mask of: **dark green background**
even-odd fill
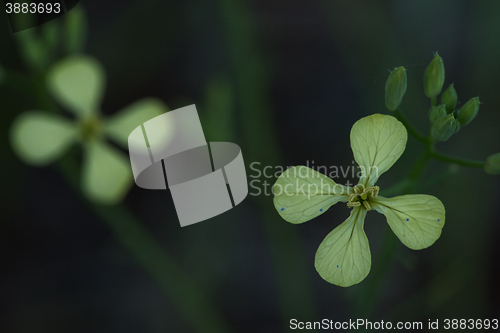
[[[436,51],[444,58],[447,85],[454,82],[461,104],[478,95],[483,103],[476,119],[438,149],[449,154],[481,160],[500,149],[500,1],[375,1],[205,0],[149,1],[80,1],[87,14],[89,30],[85,52],[101,60],[109,77],[102,112],[110,115],[139,98],[153,96],[163,99],[172,109],[195,103],[201,115],[207,141],[231,141],[241,146],[247,167],[256,160],[264,165],[292,166],[314,160],[315,165],[352,166],[349,132],[354,121],[373,113],[389,113],[384,106],[384,85],[390,68],[406,66],[409,87],[402,105],[404,113],[421,131],[427,131],[429,102],[423,94],[422,73]],[[381,251],[388,228],[382,215],[369,212],[365,227],[372,250],[372,271],[362,283],[347,289],[328,284],[314,270],[314,254],[322,239],[348,216],[349,210],[342,203],[331,208],[327,213],[303,225],[288,225],[274,210],[271,197],[249,197],[235,209],[204,222],[180,229],[170,193],[133,188],[123,203],[199,287],[234,332],[286,332],[291,318],[309,322],[326,318],[336,321],[363,318],[388,321],[424,321],[449,318],[468,319],[500,318],[499,176],[489,176],[480,169],[459,168],[453,177],[424,192],[439,197],[446,207],[447,217],[441,238],[429,249],[414,252],[396,241],[398,247],[380,281],[374,271],[383,266]],[[23,164],[11,150],[8,140],[9,125],[19,113],[37,107],[35,95],[0,85],[1,174],[0,271],[0,332],[197,332],[188,318],[158,287],[90,207],[66,182],[55,167],[35,168]],[[0,12],[0,66],[31,77],[17,48],[5,14]],[[382,190],[404,178],[422,148],[410,137],[406,151],[398,163],[378,181]],[[448,167],[441,162],[432,162],[422,178],[428,180]],[[218,114],[217,104],[229,105],[230,112]],[[221,81],[224,88],[217,96],[213,89]],[[202,321],[205,313],[196,313]]]

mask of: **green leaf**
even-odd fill
[[[121,201],[126,194],[132,183],[133,179],[129,161],[124,154],[111,146],[100,141],[91,141],[85,148],[85,154],[82,173],[82,186],[84,192],[90,200],[104,204],[115,204]]]
[[[234,102],[232,87],[228,79],[224,78],[218,78],[210,81],[206,88],[206,95],[205,112],[200,114],[205,134],[209,141],[232,141],[235,137],[235,125]]]
[[[153,98],[148,98],[137,101],[116,114],[106,123],[105,130],[108,135],[118,143],[124,147],[128,147],[128,136],[136,127],[153,118],[169,111],[168,107],[161,101]]]
[[[65,21],[64,20],[65,27],[64,31],[65,43],[65,48],[68,53],[73,53],[82,52],[84,46],[87,33],[87,23],[85,13],[83,8],[80,4],[80,6],[76,6],[70,10],[64,15]]]
[[[58,45],[59,39],[59,32],[58,25],[56,21],[52,21],[43,24],[40,28],[41,30],[41,40],[46,50],[48,59],[54,61],[50,58],[53,58],[55,54]]]
[[[105,75],[103,67],[98,61],[91,57],[83,55],[74,55],[60,61],[53,66],[48,75],[48,85],[51,91],[60,104],[80,117],[89,115],[97,112],[102,99],[105,83]]]
[[[303,166],[295,166],[283,172],[277,180],[273,188],[274,198],[274,206],[282,218],[291,223],[298,224],[308,221],[322,214],[338,201],[347,202],[349,197],[348,192],[350,188],[336,183],[330,178],[310,168]]]
[[[423,249],[429,247],[440,237],[442,229],[445,223],[445,208],[441,201],[435,197],[428,195],[419,194],[415,195],[405,195],[392,198],[385,198],[380,196],[373,198],[370,202],[373,209],[386,216],[388,224],[402,243],[411,249],[416,250]]]
[[[14,38],[20,49],[21,50],[20,54],[23,58],[25,64],[33,71],[38,71],[42,70],[47,67],[48,63],[48,52],[47,48],[42,39],[35,35],[34,29],[25,29],[27,30],[20,31],[15,34]],[[18,15],[19,18],[29,17],[31,15]]]
[[[349,217],[344,222],[329,233],[320,245],[317,251],[315,259],[315,268],[323,279],[333,284],[344,287],[348,287],[361,282],[368,275],[371,265],[371,257],[369,243],[363,228],[367,210],[361,207],[354,207]]]
[[[11,129],[11,143],[14,150],[24,162],[34,165],[45,165],[52,162],[61,156],[69,146],[74,142],[77,137],[77,131],[75,125],[59,116],[43,112],[31,111],[21,114],[13,123]]]
[[[374,185],[380,176],[389,169],[399,158],[405,150],[407,139],[407,132],[403,124],[394,117],[386,115],[377,114],[373,114],[357,121],[353,126],[350,133],[351,145],[355,159],[361,168],[362,176],[359,181],[366,188]]]

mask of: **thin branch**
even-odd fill
[[[406,128],[411,135],[416,139],[422,143],[427,146],[428,142],[428,140],[426,136],[425,136],[410,123],[405,117],[402,113],[400,108],[396,109],[395,114],[398,119]]]
[[[480,161],[461,158],[446,155],[435,151],[431,151],[430,153],[433,158],[435,159],[443,162],[455,164],[467,167],[476,168],[484,168],[485,164],[485,161]]]

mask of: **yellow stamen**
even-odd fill
[[[361,184],[359,184],[353,187],[354,193],[350,195],[347,205],[349,207],[354,207],[363,205],[364,208],[369,211],[371,210],[371,206],[369,202],[371,198],[373,198],[377,196],[379,192],[379,186],[373,186],[366,188]]]

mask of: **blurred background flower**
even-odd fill
[[[129,160],[126,155],[105,142],[107,136],[119,143],[123,148],[127,148],[128,136],[132,130],[144,122],[169,111],[159,100],[145,99],[137,102],[114,115],[109,119],[101,119],[99,106],[103,95],[105,78],[104,71],[100,64],[93,58],[81,55],[76,55],[57,62],[48,74],[48,86],[57,101],[77,117],[77,123],[71,122],[60,116],[41,111],[34,111],[21,114],[12,125],[11,140],[14,150],[26,163],[34,165],[45,165],[60,157],[74,141],[79,141],[85,151],[82,168],[82,187],[84,192],[90,199],[101,203],[114,204],[120,201],[129,189],[133,181]]]

